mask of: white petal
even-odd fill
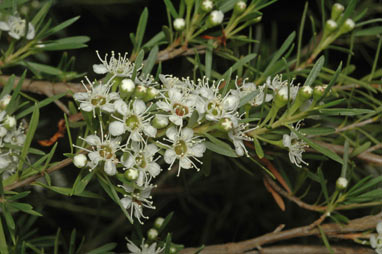
[[[109,101],[117,100],[121,98],[120,97],[118,93],[116,92],[112,92],[108,94],[108,97]]]
[[[235,147],[235,151],[238,156],[243,156],[244,154],[244,150],[242,146],[238,145],[236,146]]]
[[[143,186],[144,182],[145,175],[143,174],[146,174],[142,171],[139,171],[139,175],[137,180],[136,182],[138,186]]]
[[[11,161],[6,157],[5,156],[1,156],[0,159],[0,169],[4,169],[8,167]]]
[[[188,169],[192,167],[192,164],[189,158],[188,157],[184,157],[179,160],[180,166],[181,168]]]
[[[372,248],[376,248],[377,246],[377,239],[375,235],[374,234],[370,236],[370,244]]]
[[[115,112],[114,111],[115,109],[113,104],[111,103],[107,103],[101,106],[102,111],[103,110],[109,113]]]
[[[84,102],[80,103],[80,107],[83,111],[87,112],[91,112],[93,109],[93,105],[89,102],[85,101],[87,102]]]
[[[135,164],[135,157],[133,156],[129,156],[127,160],[125,161],[123,165],[127,168],[130,168],[134,166]]]
[[[157,133],[157,129],[152,126],[149,124],[145,125],[144,124],[143,129],[144,131],[147,136],[151,137],[155,137]]]
[[[283,136],[283,144],[284,146],[289,148],[290,146],[291,148],[291,137],[289,135],[285,134]]]
[[[183,97],[181,92],[178,90],[174,88],[170,88],[172,89],[169,89],[168,94],[171,101],[180,102],[182,101],[182,97]]]
[[[157,163],[153,162],[154,163],[149,163],[148,168],[148,170],[152,177],[156,177],[160,173],[161,169],[159,165]]]
[[[126,103],[122,100],[118,100],[114,102],[114,107],[116,111],[122,115],[127,115],[128,111],[128,107]]]
[[[28,25],[28,31],[26,37],[28,40],[32,40],[35,36],[35,29],[33,25],[29,22]]]
[[[146,109],[146,107],[145,103],[141,100],[135,100],[133,104],[133,109],[134,113],[135,113],[139,115],[143,113]]]
[[[96,146],[101,144],[101,141],[99,137],[95,135],[90,135],[86,137],[85,140],[87,143],[93,146]]]
[[[109,128],[109,133],[113,136],[118,136],[122,135],[125,131],[125,125],[121,122],[117,121],[113,121],[115,122],[110,123]]]
[[[105,74],[109,71],[108,70],[103,64],[94,64],[93,67],[93,71],[98,74]]]
[[[197,144],[192,147],[191,150],[192,155],[196,157],[202,157],[204,152],[205,152],[206,148],[206,147],[202,142],[201,144]]]
[[[129,208],[131,205],[132,201],[130,197],[124,197],[126,198],[122,198],[120,201],[122,205],[125,209]],[[129,249],[131,252],[130,248]]]
[[[181,138],[184,140],[188,140],[192,138],[194,134],[193,130],[190,128],[187,127],[185,128],[181,131]]]
[[[94,168],[97,164],[98,166],[98,162],[102,159],[101,158],[98,151],[93,151],[95,152],[90,152],[88,155],[89,158],[94,165]]]
[[[170,149],[166,150],[164,155],[164,159],[167,164],[172,164],[176,158],[176,154],[174,150]]]
[[[376,227],[376,231],[377,231],[379,235],[382,235],[382,221],[378,223]]]
[[[173,123],[178,126],[181,126],[183,122],[183,118],[179,116],[175,115],[170,115],[169,118],[169,120]]]
[[[159,148],[154,144],[150,144],[146,146],[145,151],[145,156],[146,158],[150,158],[154,155],[159,151]]]
[[[9,36],[10,36],[15,39],[17,40],[20,39],[20,35],[12,31],[9,32]]]
[[[171,127],[166,130],[166,135],[171,141],[175,141],[177,139],[177,135],[178,133],[175,127]]]
[[[78,101],[82,101],[90,99],[89,98],[89,97],[88,93],[82,92],[78,92],[80,93],[75,93],[73,96],[74,99]]]
[[[9,31],[10,27],[9,27],[8,23],[1,21],[0,22],[0,30],[7,31]]]
[[[111,160],[107,160],[105,163],[104,170],[106,174],[111,175],[115,175],[117,171],[116,170],[116,166]]]
[[[171,109],[171,105],[166,102],[162,101],[157,101],[159,102],[156,102],[157,107],[162,110],[166,112],[167,112],[171,111],[172,107]]]

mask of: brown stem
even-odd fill
[[[279,232],[273,232],[251,239],[234,243],[229,243],[206,246],[199,254],[237,254],[257,248],[263,245],[272,243],[284,240],[315,235],[320,235],[320,231],[316,228],[311,228],[309,224],[308,226],[299,227]],[[377,223],[382,219],[382,212],[376,215],[368,216],[348,221],[350,222],[346,225],[341,225],[334,223],[323,224],[320,229],[330,238],[336,238],[336,234],[360,232],[375,228]],[[198,248],[187,248],[179,252],[182,254],[191,254],[198,250]],[[294,253],[301,253],[299,250]]]
[[[330,252],[325,246],[305,245],[281,245],[279,246],[275,246],[264,248],[258,251],[253,251],[245,252],[245,254],[295,254],[299,253],[308,254],[327,254],[331,253],[338,254],[374,254],[375,252],[373,249],[365,247],[344,246],[338,245],[331,245],[333,252]]]

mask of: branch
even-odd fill
[[[259,247],[263,245],[272,243],[284,240],[315,235],[320,235],[320,231],[316,228],[310,228],[309,224],[308,226],[306,226],[290,229],[285,231],[268,233],[262,236],[240,242],[215,245],[211,245],[206,247],[198,253],[203,254],[239,254]],[[382,212],[376,215],[368,216],[348,221],[350,222],[346,225],[339,225],[335,223],[329,223],[321,226],[321,230],[330,238],[336,238],[337,234],[353,232],[360,232],[375,228],[377,223],[382,220]],[[198,250],[198,248],[187,248],[179,252],[182,254],[191,254]],[[258,252],[248,252],[251,253],[260,253]],[[296,253],[301,253],[301,251],[297,251]],[[341,252],[345,254],[349,252]],[[364,252],[356,252],[360,254]],[[282,253],[281,251],[276,253]]]
[[[245,252],[245,254],[294,254],[298,253],[311,254],[327,254],[331,253],[338,254],[374,254],[375,252],[372,248],[359,247],[347,246],[335,245],[331,245],[332,253],[324,246],[306,245],[281,245],[279,246],[275,246],[264,248],[258,251],[253,251]]]

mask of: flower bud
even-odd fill
[[[173,22],[174,27],[176,31],[182,31],[185,27],[185,20],[182,18],[176,18]]]
[[[171,254],[175,254],[177,251],[177,249],[176,248],[172,246],[173,247],[170,247],[169,251]]]
[[[313,93],[313,89],[309,86],[303,86],[303,87],[299,89],[298,95],[298,99],[299,98],[303,101],[304,101],[311,98],[311,97]]]
[[[236,3],[234,7],[234,13],[236,14],[240,14],[244,12],[247,6],[246,2],[242,0],[241,0],[237,2]]]
[[[223,21],[224,17],[224,13],[222,11],[218,10],[215,10],[211,12],[207,20],[207,22],[208,26],[212,27],[218,25],[220,25]]]
[[[233,129],[233,123],[231,119],[227,118],[224,118],[220,119],[217,125],[217,128],[222,131],[227,132]]]
[[[331,15],[331,19],[335,21],[336,20],[337,20],[339,16],[343,13],[344,9],[344,6],[342,4],[336,3],[332,6]]]
[[[135,90],[135,86],[134,82],[130,79],[123,79],[120,85],[120,91],[121,97],[126,98],[124,97],[129,97],[134,91]]]
[[[125,178],[130,181],[134,181],[138,179],[139,174],[138,170],[134,168],[129,168],[131,169],[127,169],[124,174]]]
[[[74,156],[73,160],[73,164],[78,168],[82,168],[86,166],[87,162],[87,157],[83,154],[78,154]]]
[[[156,218],[156,219],[154,223],[154,228],[158,229],[159,230],[162,226],[164,222],[165,219],[161,217],[160,217]]]
[[[353,30],[355,26],[355,24],[353,20],[351,19],[346,19],[346,20],[342,25],[339,32],[340,34],[344,34],[349,32]]]
[[[343,190],[347,187],[348,183],[348,180],[344,177],[339,177],[336,182],[336,185],[337,189],[342,190]]]
[[[109,133],[113,136],[118,136],[122,135],[125,131],[125,128],[124,123],[123,123],[119,121],[114,121],[109,124]]]
[[[5,128],[7,128],[9,130],[15,127],[16,125],[16,121],[15,117],[7,115],[4,121],[4,124],[3,124]]]
[[[209,12],[212,11],[213,7],[214,7],[213,2],[212,0],[203,0],[200,6],[201,10],[205,12]]]
[[[331,33],[332,32],[337,29],[338,26],[337,23],[333,20],[330,19],[326,21],[324,30],[326,34],[326,35]]]
[[[142,85],[138,85],[137,87],[136,85],[136,88],[134,92],[134,96],[139,99],[143,99],[146,95],[147,93],[147,89],[146,87]]]
[[[168,117],[163,116],[159,115],[155,115],[155,116],[151,123],[153,127],[158,128],[156,129],[161,129],[167,127],[169,123],[168,118]]]
[[[11,99],[11,96],[9,95],[5,95],[0,101],[0,110],[4,110],[7,106],[9,103]]]
[[[313,95],[313,99],[316,100],[320,99],[323,95],[327,87],[327,85],[319,85],[315,87],[314,86]]]
[[[149,240],[155,240],[158,236],[159,232],[156,230],[158,229],[152,228],[147,231],[147,236]]]
[[[157,97],[158,93],[159,95],[159,90],[153,87],[150,87],[147,89],[147,93],[144,99],[145,102],[152,100]]]
[[[286,105],[288,101],[288,87],[282,87],[276,94],[274,101],[275,105],[279,108],[280,108]]]

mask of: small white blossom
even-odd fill
[[[135,87],[135,83],[130,79],[123,79],[121,83],[121,86],[120,87],[122,92],[130,93],[134,91]]]
[[[202,157],[206,149],[203,139],[195,136],[193,130],[187,127],[182,129],[177,130],[175,127],[169,127],[166,132],[167,139],[166,140],[173,144],[169,145],[164,145],[168,147],[164,155],[164,159],[167,164],[169,164],[169,170],[172,166],[176,160],[179,160],[178,173],[178,177],[182,168],[187,169],[194,168],[198,171],[200,170],[192,160],[193,159],[200,163],[203,163],[196,158]]]
[[[175,30],[180,31],[184,29],[185,27],[185,20],[182,18],[176,18],[173,23]]]
[[[109,130],[112,135],[121,133],[129,132],[130,134],[127,142],[131,141],[130,140],[138,142],[145,142],[144,134],[150,137],[155,137],[158,130],[149,123],[153,116],[150,116],[148,111],[150,108],[146,107],[146,104],[141,100],[135,100],[128,105],[122,100],[117,100],[114,104],[116,111],[123,117],[121,119],[115,116],[114,117],[117,121],[123,125],[112,122],[109,126]]]
[[[74,93],[73,97],[76,101],[80,102],[80,109],[86,112],[93,112],[93,117],[95,117],[96,108],[109,113],[114,112],[114,107],[113,102],[120,98],[118,93],[114,92],[110,92],[112,84],[111,83],[101,84],[96,85],[87,78],[86,79],[90,87],[90,90],[82,81],[82,83],[86,90],[85,92]]]
[[[370,237],[370,243],[371,247],[375,249],[375,250],[378,254],[382,254],[382,222],[379,222],[376,227],[377,234],[372,234]]]
[[[155,242],[150,245],[144,242],[144,239],[142,239],[142,243],[141,243],[140,247],[136,246],[132,241],[126,238],[127,242],[128,240],[127,247],[130,252],[128,253],[131,254],[159,254],[163,252],[164,248],[164,247],[160,248],[158,247],[157,249],[157,243]]]
[[[151,209],[155,209],[151,200],[152,196],[150,195],[151,191],[154,186],[146,184],[143,186],[134,188],[130,186],[124,185],[118,185],[123,188],[127,194],[120,200],[123,207],[128,210],[131,218],[135,217],[142,224],[141,218],[148,219],[148,217],[143,215],[143,210],[142,212],[143,207]]]
[[[34,27],[30,22],[28,23],[23,19],[17,16],[9,16],[7,21],[6,22],[2,21],[0,21],[0,30],[7,31],[8,31],[9,36],[10,36],[18,41],[21,37],[26,36],[26,39],[31,40],[35,37],[35,31]]]
[[[301,163],[307,165],[309,164],[302,159],[302,154],[308,146],[304,141],[300,140],[294,132],[291,132],[290,135],[284,134],[283,137],[283,146],[289,149],[289,157],[290,161],[298,167],[302,167]],[[295,129],[298,130],[300,126],[298,122]]]
[[[268,77],[266,82],[265,85],[269,88],[273,90],[274,94],[274,97],[282,88],[283,90],[282,94],[283,93],[285,93],[285,88],[287,89],[286,91],[288,91],[288,81],[286,80],[283,81],[281,75],[276,75],[272,80],[271,77]],[[289,85],[289,97],[292,101],[293,100],[296,98],[297,94],[299,88],[293,84],[293,80]],[[287,97],[285,98],[288,98],[288,94]]]
[[[108,58],[108,54],[105,54],[105,57],[102,59],[97,50],[96,52],[98,57],[101,62],[101,64],[97,64],[93,65],[93,71],[98,74],[102,74],[111,73],[115,78],[115,76],[120,77],[126,77],[131,78],[132,75],[135,67],[135,64],[130,62],[128,58],[126,53],[122,56],[119,52],[118,54],[118,58],[116,58],[115,53],[114,51],[111,52],[111,56],[109,60]],[[139,67],[137,71],[138,71],[142,68],[140,67]]]
[[[262,104],[263,104],[264,101],[267,102],[271,101],[273,97],[273,95],[271,94],[265,93],[266,87],[265,83],[264,85],[257,86],[256,84],[252,83],[245,83],[239,88],[241,88],[240,93],[240,99],[241,99],[246,96],[253,92],[257,92],[257,93],[253,99],[249,101],[249,105],[250,104],[253,106],[258,106]]]
[[[222,23],[224,18],[224,13],[222,11],[218,10],[215,10],[211,12],[210,15],[209,19],[212,25],[218,25]]]
[[[142,186],[150,182],[151,178],[155,178],[160,173],[161,169],[158,163],[154,159],[154,155],[160,150],[153,144],[149,144],[142,148],[142,143],[134,142],[131,145],[132,153],[129,153],[129,156],[123,164],[125,168],[131,169],[129,168],[134,168],[138,169],[137,185]]]
[[[232,141],[234,145],[236,154],[239,156],[243,156],[244,155],[249,156],[247,150],[245,146],[244,141],[252,141],[254,140],[250,137],[246,135],[246,133],[254,129],[247,129],[248,125],[249,124],[235,124],[237,127],[228,132],[229,137]]]
[[[213,4],[212,0],[203,0],[201,4],[202,6],[202,8],[203,10],[208,12],[212,10],[213,8]]]

